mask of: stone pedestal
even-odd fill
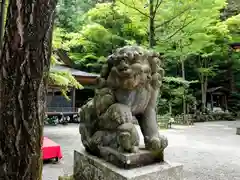
[[[240,135],[240,127],[237,127],[236,130],[236,134],[239,135]]]
[[[163,152],[155,153],[155,154],[148,151],[141,147],[137,153],[122,153],[115,150],[111,148],[107,147],[100,147],[100,152],[101,158],[120,168],[125,169],[130,169],[144,166],[152,164],[159,162],[163,162]]]
[[[83,149],[79,152],[74,150],[74,179],[77,180],[183,180],[183,166],[179,164],[169,163],[165,162],[161,163],[157,163],[150,165],[140,167],[129,170],[122,169],[107,162],[97,157],[93,156],[89,154]]]

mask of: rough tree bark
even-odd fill
[[[186,80],[185,71],[185,59],[187,59],[183,56],[184,57],[180,57],[181,68],[182,76],[183,80]],[[184,91],[182,99],[183,101],[182,100],[183,104],[183,121],[185,121],[186,117],[185,118],[186,114],[186,93],[184,88]],[[180,39],[179,44],[180,52],[182,52],[183,47],[182,42]]]
[[[208,81],[208,77],[203,75],[202,73],[201,75],[201,80],[200,78],[201,88],[202,103],[202,112],[206,112],[206,107],[207,101],[206,103],[207,97],[207,93]]]
[[[6,4],[5,0],[1,0],[0,3],[1,4],[0,11],[0,49],[2,49],[2,38],[4,26],[4,22],[5,12],[5,2]]]
[[[9,180],[37,180],[41,179],[42,162],[41,157],[41,142],[43,131],[43,123],[46,82],[49,70],[51,50],[51,42],[54,10],[56,5],[56,0],[10,0],[8,9],[3,48],[0,61],[0,179]]]
[[[186,96],[185,91],[184,89],[183,98],[183,121],[185,121],[186,117],[185,119],[186,111]],[[183,80],[187,79],[185,77],[185,66],[184,59],[179,60],[181,61],[182,75]]]
[[[150,15],[149,20],[149,48],[153,48],[155,45],[155,25],[154,23],[155,19],[154,15],[155,17],[154,10],[154,0],[149,0],[149,17]]]

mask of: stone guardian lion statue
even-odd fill
[[[95,96],[83,106],[80,115],[80,126],[79,128],[83,144],[87,151],[95,155],[100,155],[100,147],[107,146],[121,152],[133,153],[138,151],[139,145],[139,135],[132,120],[137,119],[143,135],[146,149],[152,151],[162,151],[167,147],[168,143],[167,139],[159,134],[159,132],[156,115],[156,105],[157,99],[164,74],[164,71],[161,67],[161,62],[158,54],[153,52],[148,51],[138,46],[126,46],[116,50],[113,54],[108,57],[107,62],[103,67],[98,82],[98,87],[95,91]]]

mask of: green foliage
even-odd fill
[[[98,57],[92,54],[88,54],[83,57],[79,53],[73,54],[75,53],[70,53],[70,58],[72,58],[74,60],[76,64],[79,69],[83,69],[88,72],[100,72],[102,64],[105,62],[106,62],[106,58],[102,56],[100,57]]]
[[[109,55],[112,51],[112,50],[122,46],[136,42],[140,43],[146,37],[143,33],[124,13],[120,11],[118,7],[114,6],[110,3],[104,3],[102,4],[98,4],[87,12],[82,15],[84,19],[85,23],[81,27],[79,32],[66,33],[66,31],[61,28],[56,28],[54,32],[57,42],[58,48],[62,48],[68,51],[70,58],[74,61],[78,68],[87,71],[96,72],[100,71],[101,64],[105,61],[105,57]]]
[[[195,54],[199,54],[205,51],[203,49],[215,44],[216,36],[217,32],[222,34],[227,32],[227,27],[222,25],[221,26],[218,24],[219,20],[220,12],[219,10],[225,6],[225,1],[223,0],[215,1],[211,1],[204,1],[198,2],[190,1],[183,4],[183,8],[187,8],[187,10],[177,18],[174,19],[171,24],[167,25],[167,30],[164,30],[164,34],[160,32],[159,37],[160,41],[156,48],[161,51],[165,51],[165,56],[175,57],[179,57],[179,60],[184,60],[190,55]]]
[[[83,21],[82,14],[87,11],[92,7],[94,6],[94,3],[90,3],[92,2],[87,0],[73,0],[75,1],[67,0],[59,0],[56,8],[57,12],[56,14],[56,18],[55,22],[56,26],[64,29],[69,32],[74,31],[76,31],[80,25],[81,26],[83,23]]]
[[[240,42],[240,37],[239,32],[240,34],[240,14],[239,14],[235,16],[233,16],[227,19],[224,23],[224,24],[228,26],[229,29],[232,34],[232,38],[231,42]]]
[[[172,113],[175,114],[180,114],[182,111],[182,105],[183,101],[182,100],[184,94],[187,103],[191,104],[196,100],[189,91],[189,87],[190,85],[198,82],[199,81],[186,81],[179,77],[175,78],[176,77],[164,77],[163,82],[164,82],[161,91],[161,96],[159,96],[158,103],[158,113],[160,114],[164,114],[169,113],[170,108],[174,109],[173,110]]]
[[[217,113],[212,113],[211,116],[212,116],[212,120],[217,121],[227,121],[225,120],[229,121],[233,121],[237,119],[232,115],[234,114],[230,113],[218,112],[220,113],[215,112]]]
[[[163,128],[168,129],[168,127],[171,116],[170,114],[165,114],[161,115],[158,115],[157,118],[158,124],[160,128]]]
[[[61,91],[64,96],[68,99],[67,92],[70,87],[73,87],[78,89],[82,88],[82,87],[71,74],[72,73],[66,72],[50,71],[49,78],[49,82],[54,85],[60,86],[61,87]]]
[[[102,4],[97,4],[94,8],[90,10],[86,13],[86,17],[89,22],[94,22],[99,24],[103,26],[107,29],[111,29],[115,34],[119,34],[125,23],[130,23],[130,19],[126,16],[114,6],[113,7],[112,3],[104,3]]]
[[[59,176],[58,180],[74,180],[74,176],[72,175],[70,176]]]
[[[111,32],[111,33],[121,37],[125,39],[126,40],[131,40],[135,39],[136,40],[145,39],[146,32],[139,28],[138,23],[132,20],[128,14],[127,14],[117,6],[115,6],[111,3],[101,3],[103,4],[98,4],[92,9],[87,12],[86,17],[89,22],[92,22],[97,23],[103,26]],[[142,41],[138,42],[141,43],[141,42]]]
[[[72,76],[70,72],[60,71],[55,71],[50,69],[49,79],[50,83],[51,84],[55,85],[60,86],[65,90],[68,90],[68,87],[73,87],[78,89],[82,88],[82,87],[76,79]],[[53,66],[58,63],[59,63],[54,55],[52,55],[51,60],[51,66]]]
[[[53,40],[52,45],[53,43],[53,49],[59,49],[63,48],[64,49],[63,45],[64,41],[64,40],[66,37],[66,31],[64,29],[57,27],[55,27],[54,30],[53,36]]]
[[[192,83],[197,83],[198,81],[197,80],[193,81],[189,81],[182,79],[184,78],[178,77],[164,77],[163,80],[163,82],[170,83],[175,83],[181,85],[183,85],[185,87],[190,87],[188,86]]]
[[[92,23],[83,27],[80,33],[71,33],[67,35],[65,35],[65,39],[66,39],[62,46],[63,48],[69,52],[70,57],[80,69],[91,72],[98,72],[100,71],[100,67],[106,56],[111,53],[113,49],[117,48],[126,44],[125,40],[122,38],[118,36],[113,34],[108,30],[101,25],[96,23]]]
[[[59,86],[61,89],[62,94],[68,99],[67,92],[69,88],[73,87],[77,89],[83,88],[79,83],[72,75],[70,72],[64,72],[54,71],[50,69],[49,76],[49,83],[53,85]],[[64,31],[61,29],[57,29],[57,30],[53,37],[53,49],[56,49],[61,47],[62,40],[62,36],[61,35]],[[54,53],[51,57],[51,66],[54,66],[55,64],[59,64],[59,62],[57,59],[55,54]]]
[[[200,87],[200,83],[206,82],[208,86],[213,86],[214,82],[218,77],[219,86],[222,82],[220,76],[229,72],[229,64],[232,64],[232,73],[236,74],[236,86],[240,81],[239,71],[240,69],[240,53],[234,52],[229,56],[229,43],[239,41],[240,18],[236,8],[238,6],[230,1],[228,7],[226,0],[206,0],[198,1],[194,0],[182,1],[184,0],[177,1],[173,0],[160,2],[156,0],[153,5],[154,7],[154,36],[156,43],[155,50],[162,53],[165,61],[165,67],[167,75],[163,81],[162,95],[159,99],[158,106],[161,113],[168,113],[170,104],[173,108],[174,113],[181,113],[183,95],[187,102],[191,104],[195,99],[192,92],[197,92]],[[93,72],[100,72],[101,67],[112,50],[128,44],[138,44],[144,46],[148,46],[150,13],[149,9],[150,3],[144,0],[116,0],[114,4],[110,2],[98,3],[100,1],[84,1],[76,0],[77,4],[68,0],[64,0],[63,2],[59,2],[57,26],[54,31],[55,47],[63,49],[67,51],[69,56],[78,68],[84,71]],[[186,79],[182,79],[182,68],[182,64],[186,75]],[[226,86],[225,82],[221,85]]]

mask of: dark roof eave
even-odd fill
[[[222,91],[227,93],[230,92],[229,89],[227,89],[223,87],[220,86],[220,87],[209,88],[207,91],[208,93],[212,93],[218,91]]]
[[[101,76],[91,76],[77,75],[73,75],[74,77],[83,78],[97,78]]]
[[[236,46],[240,46],[240,42],[236,42],[228,44],[233,48]]]

